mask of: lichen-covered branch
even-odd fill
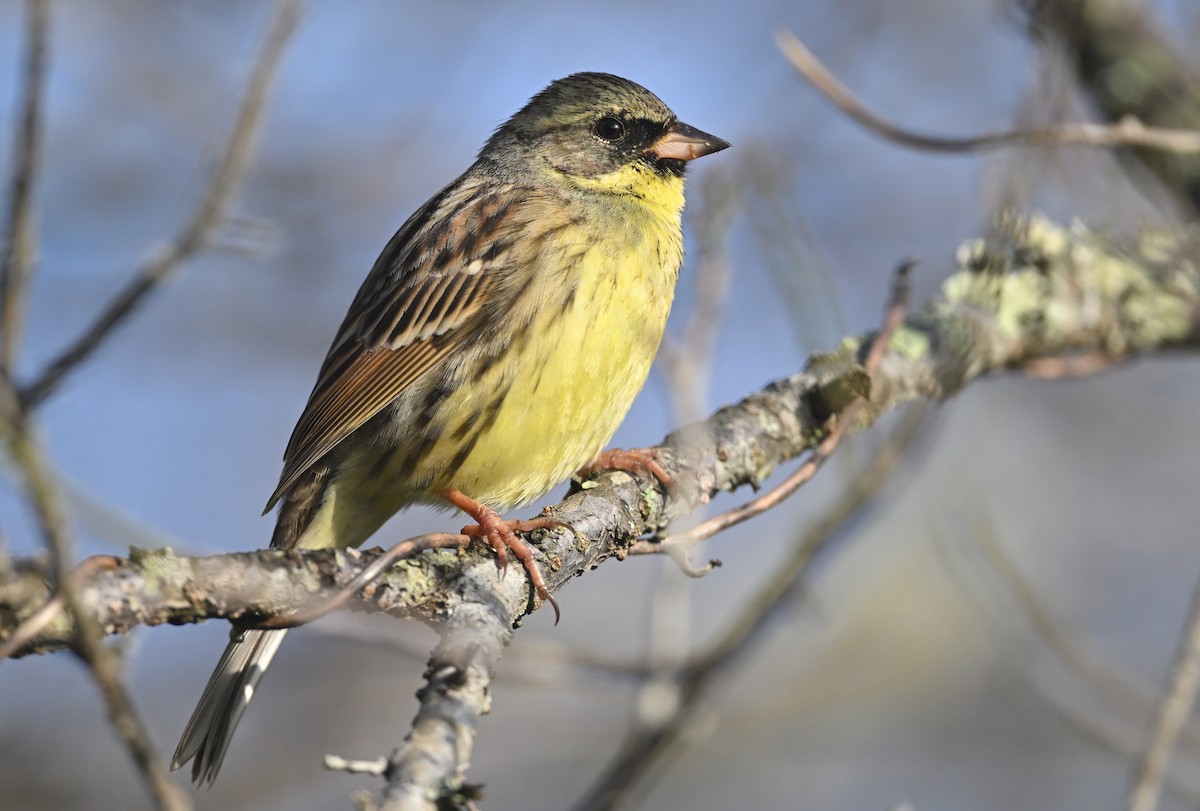
[[[1043,358],[1098,351],[1117,362],[1141,353],[1200,348],[1200,276],[1189,254],[1191,239],[1159,233],[1119,241],[1077,225],[1065,229],[1042,219],[1011,220],[990,237],[966,244],[959,251],[960,270],[946,281],[941,299],[910,316],[894,337],[871,387],[866,423],[910,400],[944,400],[981,375],[1020,367]],[[863,389],[858,357],[870,335],[847,338],[836,352],[815,356],[804,371],[775,382],[699,423],[678,430],[665,439],[666,465],[677,481],[669,498],[655,481],[612,472],[549,510],[575,530],[538,537],[551,590],[622,550],[635,538],[658,531],[720,492],[760,482],[776,467],[810,449],[822,436],[827,422]],[[370,551],[252,552],[193,559],[162,551],[134,553],[116,569],[98,572],[81,585],[83,599],[107,633],[122,633],[139,624],[183,623],[290,611],[334,592],[378,554]],[[522,578],[499,579],[487,553],[439,551],[400,563],[357,598],[358,607],[437,622],[445,620],[466,603],[497,599],[514,623],[531,607]],[[49,599],[45,565],[25,559],[0,568],[0,640]],[[70,637],[63,618],[35,638],[26,651],[54,650]]]
[[[535,537],[551,592],[610,557],[621,557],[632,540],[658,531],[721,491],[761,482],[772,470],[816,445],[828,430],[828,421],[868,388],[871,394],[859,428],[908,401],[946,399],[980,376],[1057,358],[1099,354],[1113,363],[1146,353],[1200,348],[1200,283],[1189,237],[1159,233],[1118,240],[1076,225],[1065,229],[1042,219],[1011,219],[997,226],[994,234],[961,247],[958,271],[946,280],[940,299],[909,317],[894,337],[869,387],[859,361],[872,336],[848,337],[837,351],[812,358],[806,370],[777,381],[702,422],[678,430],[664,440],[664,464],[675,479],[669,496],[655,480],[609,472],[549,510],[572,529]],[[354,599],[356,607],[430,621],[444,627],[443,642],[432,659],[416,725],[408,743],[388,762],[386,807],[420,807],[434,796],[460,796],[476,718],[485,711],[491,674],[515,623],[532,608],[525,578],[499,578],[489,553],[436,551],[397,564]],[[80,582],[79,597],[108,633],[123,632],[138,624],[185,623],[213,617],[242,618],[288,612],[335,593],[379,553],[323,550],[299,552],[266,551],[190,559],[167,551],[137,553],[112,570],[95,572]],[[0,568],[0,639],[5,639],[50,598],[43,564],[26,559]],[[60,617],[23,648],[27,652],[59,648],[71,637],[66,618]]]

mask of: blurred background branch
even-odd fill
[[[1132,118],[1147,127],[1200,131],[1200,72],[1183,58],[1144,5],[1126,0],[1026,0],[1031,32],[1048,43],[1055,43],[1072,68],[1080,87],[1102,119],[1116,122]],[[1169,190],[1194,218],[1200,211],[1200,155],[1194,150],[1166,150],[1160,148],[1131,150],[1129,156]],[[1133,141],[1129,146],[1153,146]]]
[[[26,0],[26,16],[24,78],[20,111],[16,119],[13,166],[8,203],[3,253],[0,257],[0,371],[8,374],[18,353],[30,278],[36,257],[37,234],[33,197],[40,157],[44,77],[46,70],[50,0]]]
[[[98,318],[93,326],[28,387],[16,389],[14,380],[37,248],[33,194],[41,152],[41,124],[49,35],[49,0],[30,0],[26,4],[25,77],[21,115],[17,119],[8,226],[0,271],[0,370],[4,392],[3,437],[49,558],[49,568],[41,574],[51,593],[43,600],[42,620],[53,620],[53,606],[60,606],[68,619],[66,642],[87,667],[104,700],[110,722],[127,749],[157,808],[167,811],[185,811],[193,805],[170,777],[165,762],[160,758],[123,677],[120,651],[103,645],[104,630],[94,619],[94,605],[85,605],[72,569],[76,551],[60,491],[31,413],[71,369],[86,359],[102,340],[130,314],[138,302],[180,262],[202,247],[208,231],[219,223],[232,192],[247,163],[250,141],[261,115],[276,66],[297,23],[299,3],[282,0],[252,77],[242,113],[208,190],[192,220],[171,245],[150,262]],[[17,628],[17,639],[26,634]]]
[[[224,224],[249,162],[255,138],[263,120],[271,87],[287,45],[299,22],[301,0],[278,0],[276,13],[247,86],[238,116],[207,186],[191,215],[173,239],[152,251],[150,257],[77,338],[28,383],[19,389],[20,400],[27,407],[35,407],[47,398],[70,372],[92,354],[115,328],[120,326],[155,288],[181,265],[208,247],[213,233]]]

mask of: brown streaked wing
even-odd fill
[[[393,239],[362,286],[324,362],[318,380],[288,444],[282,476],[264,511],[268,512],[307,469],[403,393],[409,385],[468,339],[484,303],[501,289],[507,257],[507,231],[514,226],[509,210],[515,198],[507,185],[487,195],[470,195],[473,184],[453,184],[418,211]],[[470,253],[460,253],[461,241],[470,241]]]

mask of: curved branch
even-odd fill
[[[1123,115],[1110,125],[1083,122],[1067,123],[1048,128],[1009,130],[962,137],[939,136],[916,132],[891,122],[871,110],[829,71],[793,33],[784,29],[777,36],[777,44],[792,67],[844,113],[866,129],[890,141],[913,149],[949,153],[966,153],[1018,145],[1112,147],[1143,147],[1181,155],[1200,154],[1200,130],[1148,126],[1132,114]]]

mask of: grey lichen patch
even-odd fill
[[[406,594],[406,602],[413,605],[420,604],[429,598],[438,594],[444,587],[444,572],[451,569],[456,570],[462,565],[458,550],[445,550],[439,549],[426,551],[417,557],[398,561],[391,567],[393,571],[401,567],[405,572],[404,585],[401,589],[392,583],[388,587]]]
[[[323,588],[323,580],[327,578],[332,579],[338,572],[347,570],[348,557],[344,549],[336,548],[332,552],[327,565],[323,565],[317,561],[310,560],[305,563],[317,576],[306,580],[305,585],[307,590],[311,593],[315,593]]]
[[[761,433],[769,437],[775,438],[782,435],[782,424],[774,413],[765,409],[759,409],[755,415]]]
[[[145,588],[148,594],[155,596],[173,588],[179,573],[179,559],[171,548],[165,547],[154,550],[148,550],[131,546],[128,555],[129,563],[141,569],[144,574]]]
[[[643,519],[648,526],[656,526],[659,524],[660,510],[660,496],[654,488],[644,488],[640,493],[640,498],[641,512]]]

